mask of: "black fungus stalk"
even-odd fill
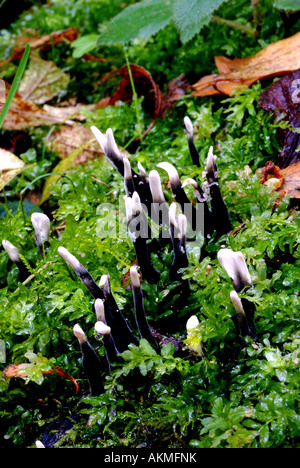
[[[207,187],[209,191],[210,195],[210,201],[212,217],[213,224],[216,231],[218,235],[226,234],[232,230],[229,214],[225,203],[222,196],[219,184],[219,178],[216,163],[216,157],[213,153],[213,149],[211,146],[209,152],[207,159],[207,163],[205,169],[205,174],[207,181]]]
[[[69,264],[85,286],[87,287],[94,299],[102,299],[104,298],[102,289],[99,287],[85,267],[78,261],[76,257],[69,252],[66,248],[61,246],[58,248],[58,252],[65,261]]]
[[[128,349],[129,344],[138,344],[139,340],[135,337],[126,320],[119,308],[111,291],[109,275],[103,275],[101,279],[99,284],[103,291],[104,297],[104,301],[105,319],[107,324],[111,329],[111,333],[117,350],[121,353],[127,349]]]
[[[128,158],[124,157],[123,159],[124,167],[124,186],[126,195],[131,197],[135,190],[133,181],[131,165],[130,164],[130,160],[129,162]]]
[[[98,396],[104,392],[104,387],[101,375],[101,370],[102,368],[100,358],[95,351],[88,341],[85,334],[81,328],[77,323],[73,329],[74,334],[77,338],[79,342],[82,354],[82,365],[89,382],[91,396]]]
[[[151,284],[157,283],[160,277],[159,273],[155,268],[152,263],[148,248],[147,241],[149,228],[148,223],[142,208],[139,196],[135,191],[132,198],[127,197],[125,201],[127,224],[130,236],[134,246],[138,263],[140,267],[143,278],[144,278]]]
[[[200,165],[200,158],[199,153],[195,145],[194,138],[194,131],[192,123],[189,117],[187,115],[184,119],[184,122],[187,134],[187,138],[188,146],[190,154],[193,164],[199,167]]]
[[[40,253],[43,258],[45,257],[45,252],[49,247],[50,244],[48,240],[50,231],[50,220],[45,214],[41,213],[33,213],[31,217],[31,221],[35,232],[35,236],[36,244]]]
[[[240,252],[235,252],[230,249],[223,248],[219,251],[217,256],[220,263],[230,278],[235,290],[231,294],[231,299],[237,314],[237,327],[238,331],[241,336],[249,335],[255,342],[257,339],[254,322],[255,306],[252,302],[245,298],[240,299],[238,295],[241,291],[245,291],[252,287],[252,282],[243,254]]]
[[[143,294],[141,289],[139,276],[136,267],[131,267],[130,270],[131,283],[134,302],[135,317],[137,325],[141,338],[145,339],[151,344],[155,347],[158,347],[150,328],[147,319],[144,307],[143,298]]]
[[[96,318],[97,320],[95,324],[95,329],[97,333],[96,339],[98,339],[100,334],[101,336],[102,334],[104,347],[109,369],[110,372],[111,368],[111,363],[120,361],[119,352],[116,346],[113,338],[111,332],[111,327],[108,326],[106,321],[104,303],[100,298],[95,301],[95,306]]]
[[[170,207],[169,214],[170,236],[173,248],[174,254],[173,262],[171,267],[169,276],[172,281],[178,280],[182,279],[181,273],[181,269],[188,267],[188,260],[186,248],[186,237],[187,221],[186,216],[182,214],[176,215],[176,204],[177,203],[173,202]]]
[[[120,174],[123,178],[125,175],[124,158],[121,153],[115,141],[113,133],[111,129],[107,129],[105,136],[97,127],[93,126],[92,125],[91,130],[102,149],[107,158],[113,166]],[[151,209],[152,199],[148,178],[146,176],[145,171],[140,169],[140,173],[136,173],[132,168],[131,172],[134,189],[139,195],[143,205],[145,205],[149,213]],[[124,182],[126,186],[126,182],[124,181]]]
[[[18,248],[13,245],[13,244],[6,240],[2,240],[2,245],[5,250],[8,254],[10,258],[16,265],[18,267],[19,273],[18,275],[19,281],[23,283],[28,277],[30,273],[28,269],[22,260],[21,260]]]

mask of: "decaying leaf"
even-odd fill
[[[70,79],[68,75],[60,70],[55,64],[54,62],[43,60],[35,50],[34,53],[31,53],[29,66],[26,70],[21,81],[18,91],[21,96],[25,99],[29,99],[37,104],[43,104],[49,101],[54,97],[58,95],[61,90],[66,89],[69,83]]]
[[[293,129],[298,129],[298,133],[289,129],[285,129],[281,131],[282,149],[278,159],[278,164],[280,168],[284,168],[297,162],[300,157],[300,152],[298,148],[300,147],[300,136],[299,132],[300,124],[300,70],[296,70],[273,83],[268,89],[261,93],[259,100],[260,106],[265,110],[274,112],[275,116],[285,114],[285,118]]]
[[[13,364],[4,369],[3,373],[3,377],[8,378],[18,377],[22,378],[26,378],[27,376],[27,371],[32,368],[33,364],[27,363],[23,363],[19,364]],[[76,380],[61,368],[55,365],[54,369],[52,369],[48,371],[42,371],[42,374],[46,374],[59,375],[73,382],[75,386],[77,393],[79,390],[79,386]]]
[[[22,57],[26,43],[29,43],[31,50],[38,50],[45,51],[49,50],[54,46],[60,43],[65,42],[71,43],[72,42],[79,37],[79,31],[74,27],[70,27],[69,29],[63,30],[53,32],[50,34],[39,37],[27,37],[23,42],[21,47],[16,47],[13,51],[12,55],[7,59],[1,62],[0,63],[0,67],[8,63],[13,60],[18,60]]]
[[[291,165],[285,169],[281,169],[271,161],[268,161],[265,165],[261,170],[261,174],[260,183],[265,184],[271,185],[273,187],[273,191],[277,191],[282,197],[287,195],[294,199],[300,199],[300,162]]]
[[[103,156],[103,152],[100,146],[93,137],[93,136],[89,128],[87,128],[80,124],[75,124],[72,126],[62,125],[59,129],[53,132],[49,138],[47,144],[48,148],[58,153],[61,159],[67,158],[73,152],[80,147],[84,147],[83,148],[73,161],[73,165],[83,164],[88,160]]]
[[[85,109],[90,111],[95,110],[96,104],[81,104],[79,103],[71,106],[63,106],[59,105],[57,106],[53,106],[46,104],[42,107],[47,113],[47,114],[52,116],[60,120],[65,121],[69,119],[77,121],[82,121],[86,120],[86,116],[81,112]]]
[[[215,74],[202,77],[198,82],[191,86],[193,90],[193,95],[198,97],[220,94],[229,95],[235,91],[238,86],[244,86],[248,87],[257,81],[264,78],[268,78],[289,73],[300,68],[300,31],[294,35],[290,37],[271,44],[252,57],[231,60],[225,57],[215,57],[215,61],[219,74]]]
[[[3,129],[10,130],[22,130],[28,127],[36,127],[45,125],[46,126],[55,124],[60,123],[64,123],[64,119],[60,119],[48,113],[42,108],[32,101],[28,99],[24,99],[19,93],[16,93],[13,100],[2,126]],[[7,96],[10,86],[8,83],[5,83],[6,90],[5,91]],[[3,106],[0,104],[0,112]]]
[[[2,191],[5,186],[19,174],[33,165],[25,166],[24,162],[12,153],[4,149],[0,148],[0,191]]]
[[[144,98],[143,104],[147,112],[151,115],[153,119],[164,116],[169,109],[173,107],[178,100],[186,93],[188,87],[183,74],[171,81],[168,86],[166,94],[164,96],[159,87],[153,79],[152,75],[144,68],[135,64],[131,64],[130,67],[132,76],[137,94],[143,96]],[[129,74],[127,66],[123,66],[120,73],[123,77],[115,93],[111,97],[107,98],[101,99],[97,105],[97,107],[104,107],[108,105],[113,105],[118,101],[131,102],[133,95]]]
[[[300,199],[300,161],[282,170],[281,172],[283,176],[283,182],[279,190],[279,192],[289,196],[294,199]]]

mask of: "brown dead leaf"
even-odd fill
[[[79,147],[84,146],[81,152],[77,155],[75,160],[71,163],[74,165],[83,164],[90,159],[95,159],[99,157],[103,157],[103,151],[97,143],[89,129],[80,124],[75,124],[72,126],[68,126],[64,125],[52,133],[48,140],[47,145],[50,150],[58,153],[61,159],[65,159]]]
[[[69,76],[58,68],[54,62],[50,61],[46,61],[42,59],[37,51],[33,51],[30,55],[30,60],[29,65],[24,74],[20,83],[18,91],[21,96],[26,99],[29,99],[37,104],[43,104],[49,101],[54,97],[58,95],[60,91],[67,88],[70,80]]]
[[[290,195],[291,198],[296,199],[300,199],[300,161],[280,171],[283,176],[283,181],[282,185],[279,190],[280,193],[284,193],[286,195]]]
[[[2,191],[5,186],[9,183],[19,174],[28,168],[34,165],[26,166],[24,162],[12,153],[4,149],[0,148],[0,191]]]
[[[300,31],[294,35],[290,37],[271,44],[253,56],[242,59],[235,59],[231,60],[225,57],[215,57],[215,63],[220,74],[215,74],[203,77],[191,87],[194,90],[192,94],[199,97],[220,94],[231,95],[239,85],[248,87],[255,82],[264,78],[268,78],[292,72],[300,67]]]
[[[27,374],[26,370],[32,368],[32,364],[26,363],[23,363],[19,364],[13,364],[4,369],[3,373],[3,377],[8,378],[18,377],[22,378],[26,378]],[[79,390],[79,386],[76,380],[65,371],[61,368],[57,366],[52,370],[46,371],[42,371],[42,374],[50,374],[54,375],[56,374],[61,376],[73,382],[75,386],[77,393]]]
[[[70,27],[69,29],[63,30],[53,32],[50,34],[39,37],[33,37],[27,36],[23,37],[22,46],[14,48],[12,55],[7,59],[1,62],[0,63],[0,67],[8,63],[13,60],[18,60],[22,58],[26,44],[29,43],[32,50],[48,51],[54,46],[63,42],[71,43],[72,42],[79,37],[79,31],[74,27]],[[20,42],[20,39],[17,40]]]
[[[289,122],[290,126],[294,129],[299,131],[300,125],[300,86],[300,69],[293,72],[276,81],[260,95],[259,102],[260,106],[265,110],[274,112],[275,116],[285,115],[285,120]],[[279,155],[278,160],[278,164],[280,168],[284,168],[297,162],[300,158],[300,152],[298,149],[300,145],[300,134],[297,132],[290,129],[283,129],[281,132],[281,140],[282,150]]]
[[[64,119],[60,119],[53,116],[40,107],[35,103],[29,100],[25,99],[18,93],[16,93],[13,100],[3,124],[2,128],[8,130],[22,130],[28,127],[36,127],[46,125],[51,125],[64,122]],[[5,83],[6,87],[6,97],[10,87],[9,83]],[[2,108],[4,106],[0,104],[0,112]]]
[[[164,116],[169,109],[173,107],[180,97],[186,93],[188,87],[183,74],[171,81],[168,85],[166,95],[163,95],[159,87],[148,70],[136,64],[131,64],[130,67],[132,76],[137,94],[144,97],[143,104],[147,112],[151,115],[153,119]],[[131,102],[133,95],[129,74],[127,66],[124,66],[120,71],[121,76],[123,77],[115,93],[111,97],[102,99],[98,102],[97,107],[104,107],[108,105],[115,105],[116,101]],[[114,77],[119,71],[115,69],[113,71]],[[104,77],[103,80],[108,78]]]
[[[43,107],[44,111],[46,111],[48,115],[50,115],[60,120],[64,121],[68,119],[79,121],[83,121],[86,120],[86,116],[81,112],[85,109],[91,111],[95,109],[96,105],[92,104],[87,105],[79,103],[71,106],[51,106],[46,103]]]

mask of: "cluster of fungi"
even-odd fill
[[[130,275],[134,306],[134,314],[139,336],[135,335],[121,311],[112,293],[109,274],[103,275],[98,285],[89,272],[63,245],[58,248],[58,253],[73,270],[87,288],[94,299],[95,323],[96,339],[102,339],[105,350],[106,367],[109,371],[113,363],[122,361],[122,354],[130,344],[138,344],[143,337],[158,351],[163,342],[159,340],[162,336],[149,325],[145,309],[140,274],[143,280],[153,285],[159,281],[160,273],[153,265],[149,248],[151,233],[149,213],[161,232],[168,233],[167,239],[173,252],[173,261],[169,273],[170,280],[180,282],[187,290],[189,286],[183,275],[184,270],[188,265],[187,242],[187,227],[191,227],[194,233],[199,229],[199,215],[202,220],[201,226],[204,242],[214,236],[221,236],[230,232],[232,228],[228,211],[220,190],[216,159],[211,146],[207,159],[205,170],[202,175],[206,180],[202,185],[194,179],[189,178],[182,183],[175,167],[168,162],[159,163],[158,167],[167,172],[173,200],[169,207],[165,198],[158,171],[151,170],[148,177],[142,165],[138,163],[138,173],[132,169],[129,159],[122,155],[115,141],[112,130],[108,129],[105,134],[93,126],[91,130],[108,160],[124,179],[126,218],[129,235],[135,250],[138,267],[134,266],[130,267]],[[242,253],[226,248],[221,248],[218,253],[218,260],[230,278],[234,289],[229,295],[236,312],[235,323],[239,336],[249,336],[257,342],[254,323],[255,305],[244,297],[240,298],[239,293],[252,287],[252,281]],[[76,324],[72,330],[77,338],[82,352],[82,365],[89,383],[91,396],[96,396],[104,392],[103,373],[103,365],[98,354],[88,340],[80,325]],[[50,220],[45,214],[34,212],[31,219],[35,234],[36,244],[43,258],[49,246]],[[17,248],[6,239],[1,242],[11,260],[19,267],[19,281],[24,282],[29,274]],[[193,164],[200,168],[199,153],[195,145],[193,124],[186,116],[184,120],[189,151]],[[199,324],[197,317],[193,315],[186,322],[187,332]],[[193,187],[195,199],[192,203],[183,189],[190,183]],[[202,355],[201,345],[195,352]]]

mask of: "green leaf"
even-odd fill
[[[300,10],[300,0],[275,0],[273,4],[273,6],[279,9],[290,11],[296,11]]]
[[[213,0],[208,2],[207,0],[189,0],[188,2],[185,0],[175,0],[174,7],[174,19],[176,27],[179,29],[182,42],[185,43],[192,39],[202,28],[204,26],[208,24],[213,11],[220,7],[220,5],[226,0]]]
[[[92,50],[96,47],[98,38],[98,34],[89,34],[81,37],[75,40],[70,46],[74,49],[72,54],[74,58],[79,58],[86,54]]]
[[[126,44],[136,37],[146,39],[155,34],[169,24],[173,17],[173,6],[174,0],[144,0],[136,4],[130,6],[113,18],[108,24],[105,30],[99,35],[98,44]]]

